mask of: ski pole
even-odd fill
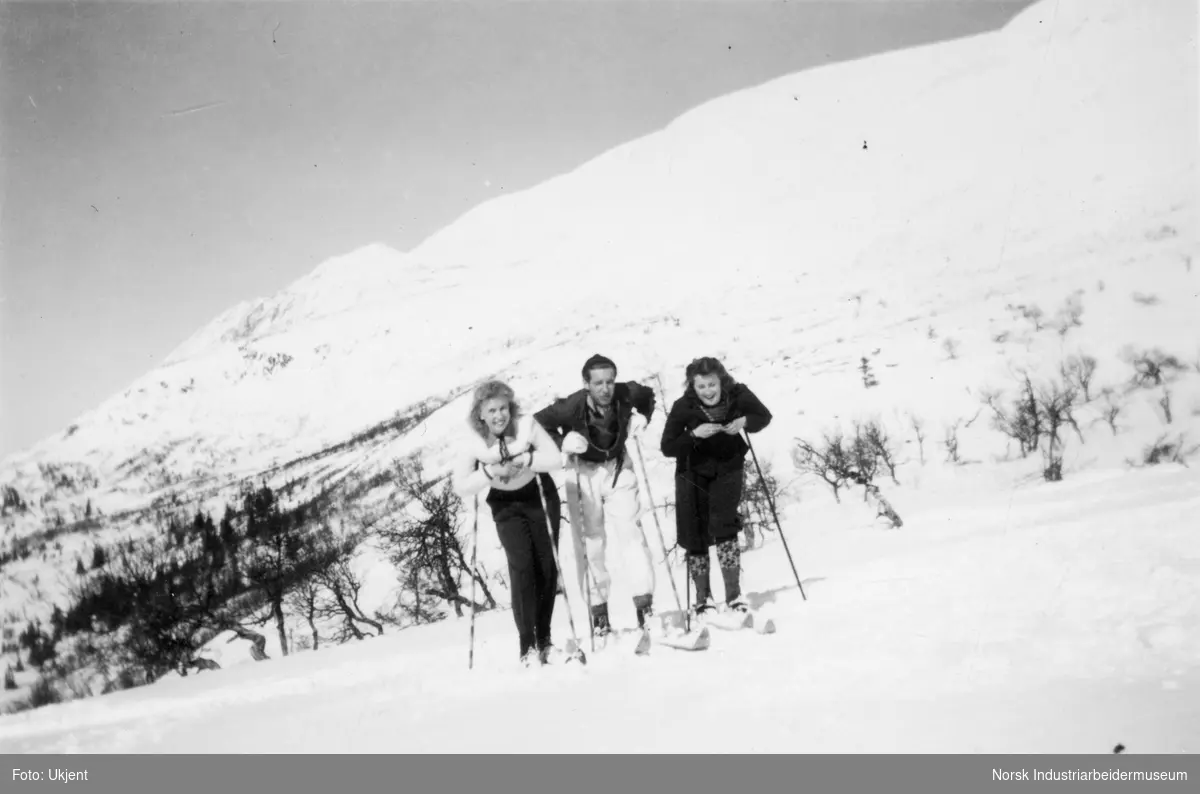
[[[477,549],[479,497],[477,493],[474,498],[474,514],[472,536],[471,584],[470,648],[469,653],[469,669],[473,669],[476,607],[476,571]]]
[[[784,545],[785,551],[803,600],[807,600],[800,578],[798,574],[779,519],[776,510],[773,499],[768,488],[748,433],[743,428],[742,435],[749,448],[754,464],[759,476],[760,484],[766,497],[774,520]]]
[[[690,605],[690,590],[691,576],[690,569],[685,577],[685,585],[687,601]],[[684,611],[685,621],[685,633],[690,633],[690,607]],[[685,552],[685,562],[686,564],[687,557]]]
[[[666,568],[676,604],[679,611],[683,610],[669,561],[669,556],[665,544],[665,540],[657,513],[655,501],[651,491],[649,477],[641,450],[640,439],[634,437],[635,448],[642,473],[642,478],[646,486],[647,495],[651,503],[651,511],[664,556],[664,564]]]
[[[575,478],[575,499],[577,516],[579,520],[579,527],[573,527],[573,531],[578,533],[579,547],[583,549],[584,572],[584,590],[587,606],[587,614],[589,629],[589,640],[591,652],[595,654],[595,629],[592,608],[591,578],[590,563],[586,548],[586,534],[584,530],[585,519],[582,502],[582,494],[577,456],[572,456]]]
[[[586,657],[579,645],[567,590],[562,572],[557,546],[555,542],[552,523],[549,515],[546,498],[540,476],[535,473],[534,478],[537,484],[539,496],[545,519],[552,552],[557,570],[557,580],[562,585],[564,601],[567,609],[568,620],[572,638],[577,650],[581,663],[586,664]]]

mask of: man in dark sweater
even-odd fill
[[[632,381],[616,382],[617,366],[605,356],[594,355],[585,363],[582,372],[584,388],[545,407],[534,416],[564,452],[573,457],[579,480],[568,472],[567,493],[574,535],[578,570],[585,570],[584,555],[590,572],[593,628],[600,637],[610,633],[608,606],[611,581],[606,558],[610,539],[630,581],[639,627],[653,611],[652,599],[655,583],[653,559],[639,523],[641,508],[638,478],[625,453],[625,442],[643,432],[655,408],[654,390]]]

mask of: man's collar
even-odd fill
[[[594,401],[589,391],[586,395],[586,405],[589,412],[595,414],[602,415],[606,412],[601,409]],[[608,410],[612,410],[614,406],[611,402],[608,409]]]

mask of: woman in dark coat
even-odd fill
[[[676,459],[675,483],[677,542],[686,551],[688,571],[696,589],[696,613],[712,610],[708,547],[716,545],[729,609],[744,611],[748,608],[740,593],[740,550],[737,536],[742,527],[739,512],[742,495],[744,460],[749,448],[740,432],[756,433],[771,423],[771,414],[748,387],[735,381],[716,358],[704,357],[691,361],[686,370],[685,394],[671,406],[661,441],[662,455]]]

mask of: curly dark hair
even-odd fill
[[[521,410],[512,388],[502,381],[490,380],[477,387],[474,392],[469,413],[467,418],[469,426],[486,441],[491,436],[488,428],[481,418],[480,411],[483,404],[490,399],[498,398],[507,400],[510,413],[510,421],[504,435],[514,435],[518,419],[521,415]]]
[[[684,390],[685,394],[691,397],[696,397],[694,386],[694,380],[696,376],[711,375],[717,375],[723,399],[737,382],[727,371],[721,362],[713,357],[701,357],[693,360],[686,368]]]

